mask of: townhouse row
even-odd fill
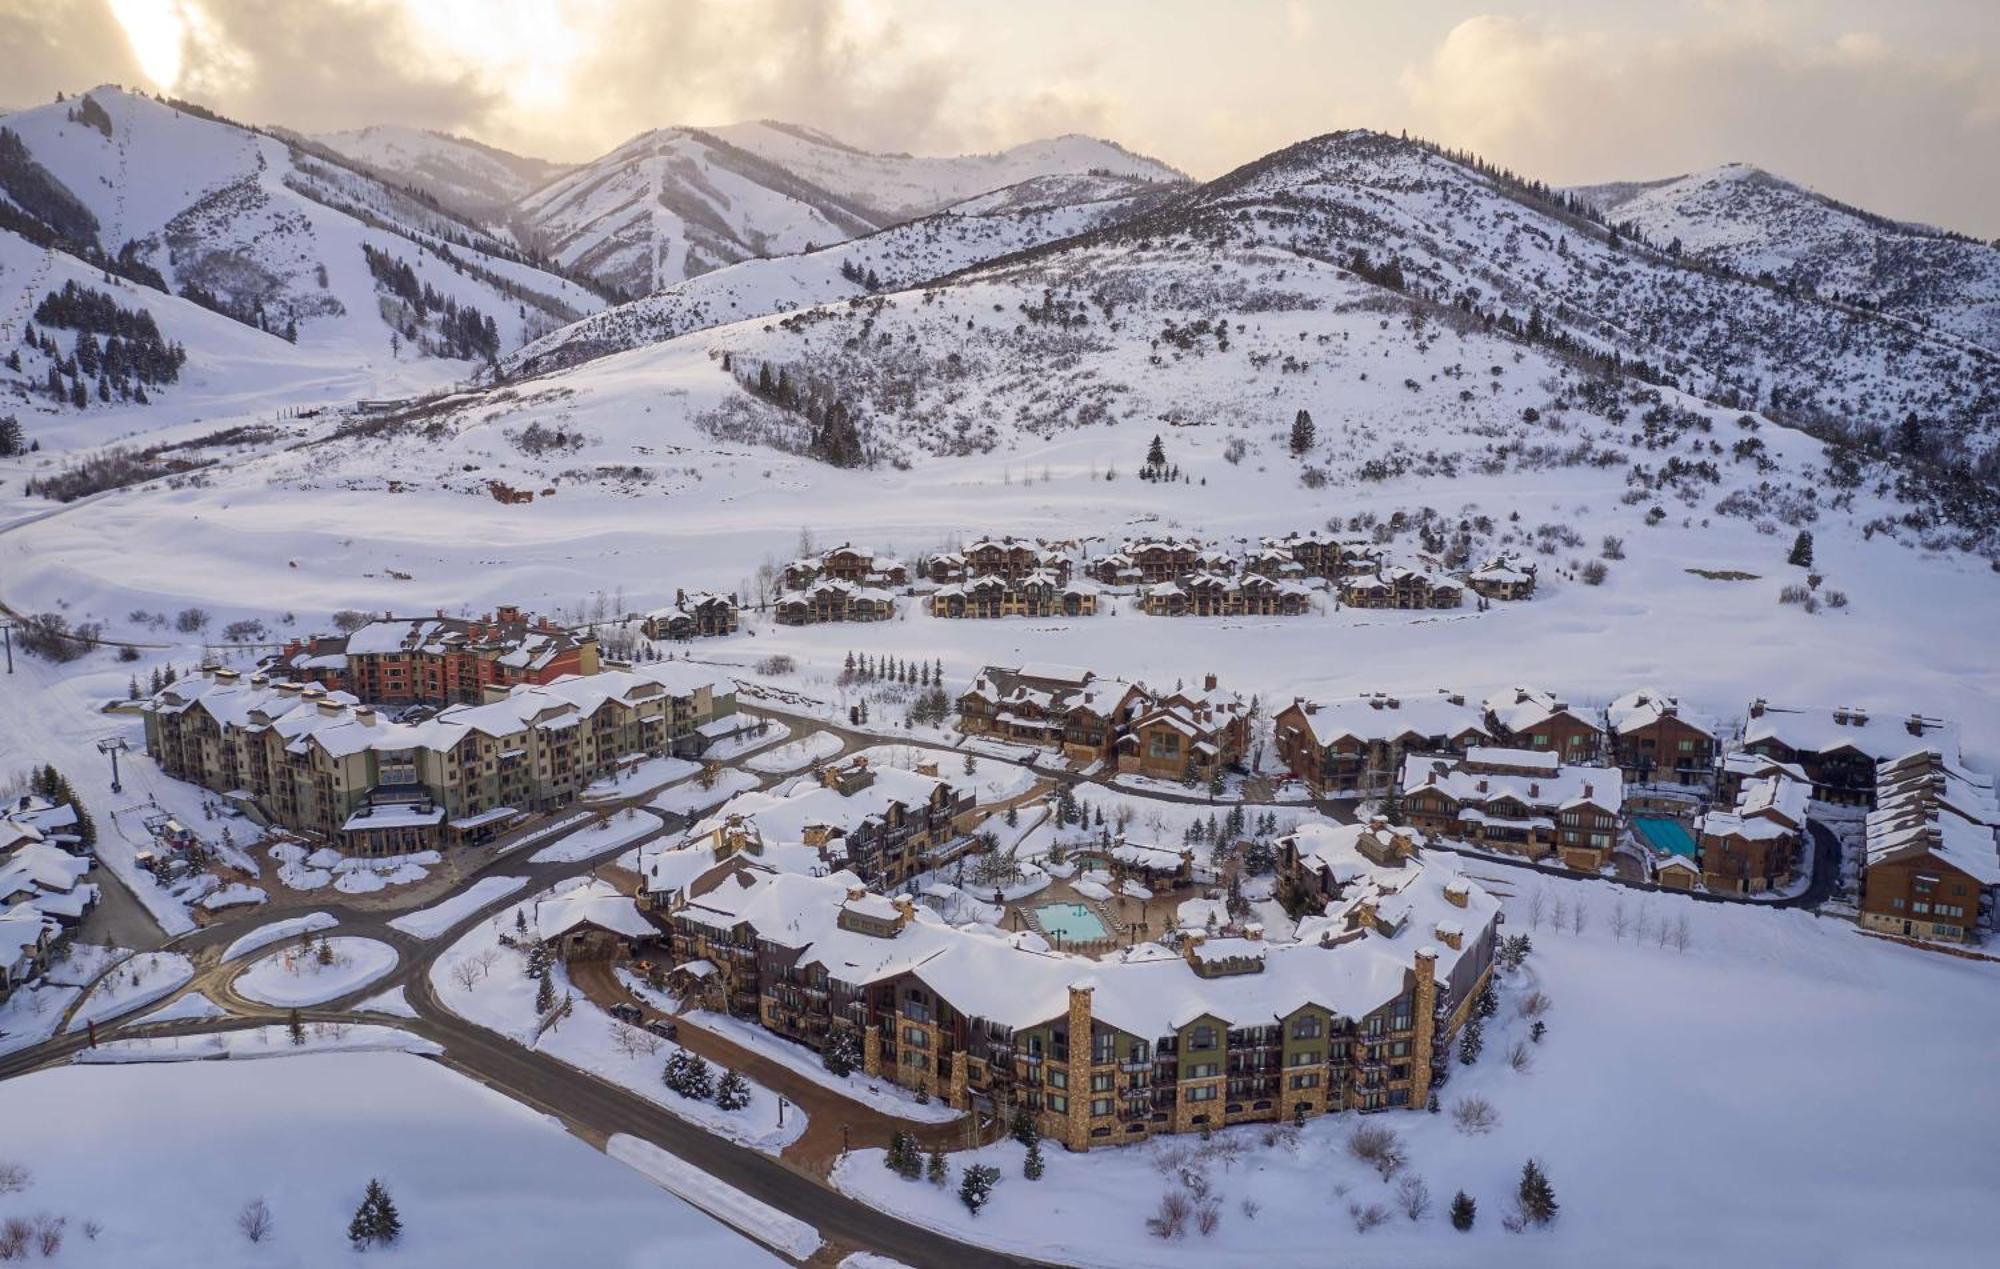
[[[1215,674],[1206,675],[1199,690],[1180,686],[1170,691],[1099,677],[1087,669],[1047,663],[1032,663],[1017,667],[986,666],[956,704],[961,732],[1056,749],[1075,763],[1102,763],[1116,772],[1167,780],[1209,782],[1242,763],[1248,741],[1249,705],[1240,695],[1219,687]]]

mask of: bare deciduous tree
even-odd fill
[[[1551,914],[1554,928],[1559,931],[1564,927],[1568,919],[1569,904],[1567,898],[1563,895],[1559,894],[1554,897]]]
[[[1146,1220],[1147,1229],[1157,1238],[1175,1240],[1184,1236],[1188,1219],[1193,1207],[1192,1200],[1185,1191],[1178,1188],[1171,1188],[1163,1193],[1155,1214]]]
[[[661,1039],[651,1033],[622,1022],[613,1021],[611,1029],[613,1045],[621,1054],[629,1058],[657,1055],[661,1047]]]
[[[1407,1163],[1407,1152],[1398,1134],[1386,1125],[1368,1124],[1357,1128],[1348,1139],[1348,1151],[1354,1157],[1371,1165],[1385,1181],[1389,1179]]]
[[[1542,992],[1538,990],[1529,993],[1517,1002],[1517,1011],[1521,1017],[1529,1019],[1537,1018],[1548,1011],[1552,1004],[1551,1000]]]
[[[1543,888],[1538,885],[1529,893],[1529,911],[1531,928],[1539,930],[1546,915],[1547,907],[1547,896]]]
[[[1622,897],[1614,900],[1609,919],[1609,924],[1616,940],[1622,942],[1630,927],[1630,917],[1625,907]]]
[[[32,1183],[32,1172],[25,1166],[16,1162],[0,1159],[0,1194],[18,1193],[26,1190]]]
[[[1390,1212],[1386,1207],[1378,1203],[1363,1205],[1359,1203],[1349,1203],[1348,1211],[1357,1233],[1365,1234],[1390,1221]]]
[[[1451,1112],[1456,1129],[1466,1136],[1485,1135],[1498,1126],[1500,1119],[1498,1112],[1485,1097],[1477,1095],[1468,1095],[1455,1102]]]
[[[1525,1073],[1533,1069],[1533,1058],[1529,1043],[1523,1040],[1516,1040],[1510,1048],[1508,1055],[1508,1061],[1511,1068],[1518,1072]]]
[[[1581,935],[1587,927],[1589,919],[1589,906],[1579,898],[1572,907],[1570,920],[1571,932],[1575,935]]]
[[[1672,930],[1671,941],[1676,950],[1685,953],[1691,945],[1691,926],[1688,915],[1684,912],[1677,917]]]
[[[1431,1208],[1431,1196],[1426,1182],[1418,1175],[1410,1174],[1405,1176],[1398,1182],[1397,1189],[1398,1204],[1412,1222],[1421,1220]]]
[[[273,1231],[274,1221],[270,1208],[265,1199],[259,1196],[248,1201],[239,1212],[236,1221],[238,1229],[249,1242],[256,1244],[265,1240]]]

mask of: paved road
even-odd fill
[[[100,899],[98,905],[85,919],[80,928],[80,939],[89,942],[141,950],[157,947],[167,939],[165,933],[112,869],[99,863],[87,880],[99,886]]]

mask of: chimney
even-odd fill
[[[1849,713],[1845,707],[1836,707],[1833,712],[1833,722],[1837,725],[1846,725],[1849,721]]]
[[[1438,775],[1438,771],[1435,766],[1427,775],[1426,785],[1435,786],[1437,782]]]
[[[1208,691],[1214,691],[1217,686],[1217,675],[1211,672],[1205,675],[1204,682],[1204,689]]]
[[[1465,703],[1465,698],[1462,693],[1454,692],[1447,696],[1448,702],[1455,706],[1463,706]]]
[[[905,928],[914,918],[914,900],[909,894],[898,894],[891,900],[897,912],[896,924],[898,929]]]
[[[1489,792],[1489,783],[1487,779],[1483,777],[1478,782],[1477,787],[1477,791],[1482,794]]]
[[[1678,706],[1677,702],[1670,701],[1664,703],[1661,708],[1662,715],[1665,717],[1677,717],[1678,713]]]
[[[847,901],[858,901],[865,897],[867,893],[865,887],[857,886],[849,886],[847,889]]]
[[[1265,928],[1262,923],[1249,923],[1244,928],[1245,937],[1254,942],[1262,941],[1265,933]]]
[[[1921,715],[1913,714],[1907,719],[1905,726],[1911,736],[1921,738],[1925,733],[1925,722]]]
[[[1588,799],[1594,796],[1594,784],[1586,782],[1583,787],[1583,797]]]
[[[1467,907],[1469,900],[1469,884],[1462,878],[1455,878],[1444,886],[1443,893],[1446,900],[1456,907],[1463,908]]]
[[[353,710],[353,716],[357,722],[367,726],[374,726],[377,720],[377,712],[372,706],[360,705]]]
[[[1858,727],[1867,725],[1868,715],[1865,708],[1857,707],[1851,710],[1852,725]]]
[[[684,589],[676,587],[675,604],[678,606],[685,603],[685,593]]]
[[[1748,716],[1754,719],[1763,717],[1767,707],[1766,701],[1762,698],[1757,698],[1751,703]]]
[[[1539,798],[1540,794],[1540,789],[1539,782],[1531,782],[1529,790],[1530,798]]]

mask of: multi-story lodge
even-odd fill
[[[1496,557],[1466,574],[1466,584],[1477,594],[1487,599],[1505,601],[1517,601],[1532,598],[1537,578],[1536,566],[1531,562],[1524,562],[1513,555]]]
[[[1274,716],[1274,744],[1279,757],[1316,797],[1381,794],[1395,789],[1407,753],[1464,753],[1469,746],[1488,744],[1492,738],[1482,711],[1468,704],[1463,694],[1444,691],[1407,697],[1381,693],[1322,702],[1296,701]]]
[[[677,589],[673,605],[648,613],[641,629],[647,638],[658,641],[685,641],[700,637],[713,637],[734,634],[738,629],[738,606],[731,597],[700,591],[692,594]]]
[[[1392,609],[1457,608],[1462,604],[1463,591],[1459,583],[1401,566],[1380,567],[1371,574],[1349,575],[1341,581],[1339,591],[1341,602],[1348,607]]]
[[[1517,687],[1490,696],[1483,704],[1495,745],[1554,753],[1567,763],[1595,762],[1603,756],[1605,735],[1595,716],[1546,691]]]
[[[699,753],[705,726],[736,711],[733,682],[683,662],[667,662],[491,692],[485,704],[451,706],[422,723],[392,723],[348,693],[214,668],[168,686],[143,704],[148,752],[167,773],[251,804],[265,820],[369,854],[390,854],[482,839],[519,814],[564,806],[589,784],[646,755]]]
[[[1711,810],[1693,820],[1702,883],[1708,890],[1720,893],[1761,893],[1790,884],[1796,872],[1810,791],[1806,783],[1779,772],[1745,784],[1731,811]]]
[[[1676,697],[1648,688],[1627,693],[1611,703],[1606,712],[1614,756],[1627,782],[1636,785],[1670,784],[1705,790],[1714,786],[1719,731],[1712,721],[1684,707]]]
[[[321,636],[287,643],[268,669],[274,674],[350,693],[366,702],[383,705],[473,703],[483,699],[488,689],[548,683],[565,676],[596,674],[601,666],[595,634],[573,633],[544,618],[527,618],[517,607],[505,606],[477,619],[446,618],[441,611],[431,618],[378,617],[345,636]]]
[[[1051,951],[1038,935],[951,924],[907,898],[870,893],[849,873],[807,877],[738,853],[673,889],[664,910],[676,962],[702,967],[687,983],[698,1000],[818,1050],[836,1042],[859,1052],[866,1074],[938,1096],[955,1108],[992,1114],[1025,1107],[1041,1133],[1076,1151],[1241,1123],[1286,1121],[1346,1110],[1418,1109],[1449,1073],[1452,1041],[1490,975],[1500,905],[1449,862],[1415,855],[1377,863],[1344,840],[1356,827],[1323,825],[1308,853],[1322,862],[1340,856],[1341,887],[1287,942],[1266,941],[1256,927],[1232,937],[1186,936],[1178,951],[1150,943],[1093,959]]]
[[[1030,540],[1009,536],[997,539],[984,537],[959,551],[942,553],[926,561],[925,573],[931,581],[941,584],[961,583],[987,577],[996,577],[1008,582],[1021,582],[1036,574],[1051,574],[1059,586],[1069,584],[1073,566],[1066,552],[1040,539]]]
[[[895,613],[895,600],[888,590],[841,579],[823,579],[808,584],[804,589],[786,592],[776,599],[774,609],[777,622],[784,625],[806,625],[833,622],[859,622],[889,620]]]
[[[1199,571],[1180,582],[1161,582],[1145,588],[1142,601],[1144,611],[1150,616],[1290,616],[1309,613],[1312,592],[1304,583],[1291,579],[1279,580],[1262,572],[1246,572],[1239,577]]]
[[[1127,540],[1118,551],[1100,558],[1089,565],[1092,576],[1106,585],[1149,585],[1181,579],[1200,569],[1204,548],[1201,542],[1192,538],[1183,540],[1169,539]]]
[[[1208,780],[1241,762],[1248,743],[1248,707],[1239,695],[1218,687],[1215,675],[1206,675],[1202,688],[1158,692],[1143,685],[1097,679],[1090,671],[1061,666],[1029,665],[1016,669],[988,665],[958,702],[960,731],[1058,748],[1074,762],[1111,762],[1119,772],[1172,780]]]
[[[1802,767],[1813,786],[1813,798],[1824,802],[1872,807],[1875,803],[1875,780],[1878,761],[1902,755],[1913,744],[1928,742],[1954,754],[1958,752],[1956,724],[1915,714],[1899,719],[1874,716],[1865,708],[1795,708],[1773,705],[1760,698],[1750,704],[1741,747],[1754,754]],[[1724,789],[1724,797],[1734,796],[1735,789]]]
[[[1032,571],[1015,580],[989,573],[965,582],[954,582],[938,587],[927,600],[932,616],[944,618],[1057,617],[1093,616],[1097,611],[1098,590],[1088,582],[1066,582],[1053,572]]]
[[[816,852],[818,872],[846,871],[878,889],[890,889],[933,866],[933,853],[959,841],[973,825],[975,795],[934,774],[873,765],[862,755],[844,762],[792,778],[776,788],[742,794],[728,802],[724,813],[697,824],[682,838],[682,845],[708,849],[719,860],[739,851],[762,857],[766,843],[797,843]],[[666,896],[653,894],[656,904]]]
[[[866,548],[857,548],[849,544],[843,544],[816,555],[793,560],[782,571],[785,589],[795,591],[808,589],[817,581],[828,579],[873,589],[907,586],[909,582],[908,568],[900,559]]]
[[[1926,746],[1880,763],[1876,780],[1877,807],[1867,818],[1865,863],[1862,875],[1860,923],[1866,928],[1900,936],[1956,942],[1977,942],[1982,921],[1990,926],[2000,890],[2000,805],[1991,777],[1969,771],[1942,747]]]
[[[1564,764],[1557,754],[1530,750],[1474,747],[1463,757],[1413,754],[1406,760],[1402,786],[1403,810],[1412,825],[1433,836],[1459,840],[1535,859],[1556,855],[1566,867],[1595,872],[1609,860],[1616,843],[1623,798],[1621,774],[1617,768]]]

